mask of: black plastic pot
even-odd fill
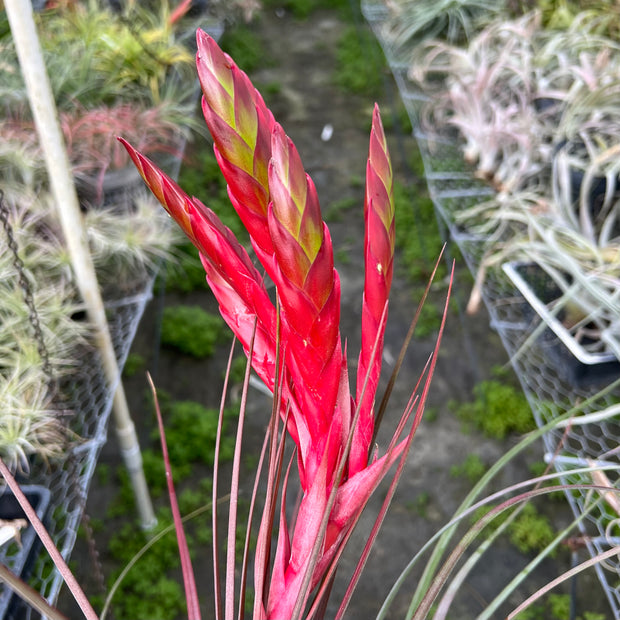
[[[0,550],[0,561],[24,580],[28,579],[34,566],[40,546],[40,542],[33,526],[29,525],[21,531],[21,548],[14,542],[6,543]],[[16,620],[23,617],[27,606],[10,588],[3,584],[0,588],[0,620]],[[25,485],[21,488],[40,519],[44,522],[50,501],[50,492],[47,488],[37,485]],[[25,514],[12,492],[7,488],[0,496],[0,520],[26,519]]]
[[[540,266],[534,263],[507,263],[503,268],[509,278],[525,298],[531,309],[531,316],[524,317],[529,321],[537,314],[547,326],[537,340],[549,364],[564,381],[579,387],[586,387],[606,384],[620,377],[620,361],[611,353],[588,354],[583,347],[593,343],[583,342],[578,343],[562,323],[562,315],[554,316],[548,310],[548,305],[561,297],[561,292],[557,285]]]

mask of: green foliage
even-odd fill
[[[430,502],[430,495],[427,491],[423,491],[418,493],[416,497],[413,501],[407,502],[407,508],[418,516],[422,518],[427,518],[428,514],[428,510]]]
[[[171,579],[169,571],[180,565],[175,533],[171,531],[149,549],[124,579],[114,605],[115,614],[118,619],[151,618],[173,619],[184,612],[184,594],[176,579]],[[212,465],[217,428],[218,412],[191,401],[174,402],[163,390],[158,395],[166,429],[166,437],[176,486],[191,475],[196,464]],[[125,567],[142,548],[148,539],[136,525],[126,524],[110,540],[108,551],[118,565]],[[212,480],[207,477],[197,481],[193,478],[191,487],[182,489],[177,493],[181,514],[187,514],[210,503]],[[143,450],[144,474],[154,497],[162,496],[166,485],[163,459],[160,450]],[[124,468],[119,468],[120,490],[119,497],[109,515],[127,514],[134,504],[129,478]],[[198,521],[187,533],[190,549],[195,550],[197,545],[212,543],[209,518]],[[221,459],[226,460],[232,458],[234,439],[224,434],[221,445]],[[169,508],[158,509],[158,525],[154,535],[172,523]],[[237,414],[228,409],[224,415],[224,433],[227,421]],[[153,442],[158,443],[160,438],[154,433]],[[119,571],[111,577],[116,578]]]
[[[571,597],[567,594],[550,594],[545,601],[539,604],[533,605],[516,616],[517,620],[565,620],[570,617],[570,607]],[[581,615],[577,616],[574,620],[605,620],[607,615],[586,611]]]
[[[218,315],[209,313],[198,306],[177,305],[166,307],[163,312],[161,332],[162,344],[175,348],[182,352],[197,358],[202,358],[210,356],[214,353],[217,344],[222,341],[226,332],[224,320]]]
[[[188,293],[195,290],[206,290],[207,288],[205,272],[199,257],[198,251],[191,242],[187,241],[177,246],[174,252],[175,256],[175,261],[166,263],[165,282],[165,286],[167,290]]]
[[[521,553],[538,552],[551,543],[555,536],[554,530],[548,518],[538,512],[532,504],[526,504],[523,508],[519,515],[509,527],[509,537],[511,542]]]
[[[121,583],[120,590],[114,598],[114,607],[115,617],[119,620],[133,620],[137,618],[151,618],[155,620],[172,620],[185,610],[185,598],[180,584],[166,575],[170,568],[178,567],[180,563],[175,532],[171,531],[160,539],[132,568]],[[131,561],[147,542],[146,534],[135,524],[126,524],[111,538],[108,549],[114,559],[124,566]],[[159,532],[171,523],[168,510],[158,512],[158,525],[155,533]],[[112,576],[112,581],[119,575],[117,573]]]
[[[192,401],[180,401],[172,403],[169,412],[162,409],[170,460],[173,466],[181,467],[196,463],[202,463],[213,466],[214,461],[214,452],[219,414],[218,410],[206,408],[199,403]],[[234,448],[234,441],[232,437],[223,436],[220,448],[220,459],[229,460],[232,456]],[[224,414],[224,421],[228,420],[236,415],[235,410],[227,410]],[[159,436],[155,430],[154,434]]]
[[[483,476],[487,468],[480,457],[476,454],[472,453],[468,455],[463,463],[453,465],[450,469],[450,475],[454,477],[466,477],[470,483],[474,484]]]
[[[138,372],[144,369],[146,364],[146,359],[141,354],[135,353],[130,353],[127,357],[123,370],[123,376],[127,378],[134,376]]]
[[[517,517],[509,525],[507,531],[508,537],[512,545],[522,553],[539,552],[552,542],[555,537],[555,532],[548,517],[538,512],[532,504],[524,504]],[[500,526],[510,516],[510,511],[504,511],[493,520],[487,527],[493,530]],[[475,512],[471,522],[476,521],[494,507],[484,506]]]
[[[394,188],[395,211],[396,223],[395,231],[396,237],[396,246],[399,250],[398,263],[408,279],[414,282],[422,282],[426,284],[443,246],[432,201],[429,197],[426,190],[422,190],[414,186],[407,186],[395,181]],[[445,270],[441,265],[438,278],[441,278]]]
[[[425,407],[424,414],[424,421],[431,423],[436,422],[439,416],[439,409],[436,407]]]
[[[351,196],[329,203],[326,208],[323,215],[324,218],[328,223],[339,222],[344,220],[345,213],[354,207],[359,206],[359,201],[357,197]]]
[[[260,39],[257,35],[248,25],[244,25],[237,23],[234,28],[227,29],[220,41],[220,47],[233,58],[238,66],[247,73],[263,68],[271,64],[266,55],[265,47]]]
[[[535,428],[535,423],[528,403],[521,390],[505,382],[493,379],[480,382],[473,389],[474,401],[457,405],[453,401],[450,405],[460,419],[468,425],[480,430],[487,436],[501,440],[511,433],[525,433]]]
[[[234,385],[235,384],[240,384],[244,381],[247,363],[247,359],[244,355],[239,355],[233,359],[229,378],[229,383]],[[223,374],[226,373],[224,369]]]
[[[350,14],[350,8],[349,0],[263,0],[263,5],[265,9],[284,9],[289,12],[297,19],[303,20],[308,18],[314,11],[322,9],[339,9],[341,13]]]
[[[441,322],[442,311],[438,305],[428,298],[427,298],[421,310],[415,330],[415,337],[419,339],[436,334],[440,326]],[[420,287],[415,287],[412,293],[413,301],[417,304],[423,295],[424,289]]]
[[[334,78],[337,85],[346,92],[375,97],[382,92],[385,63],[381,50],[373,34],[368,29],[352,26],[348,26],[344,31],[339,41],[337,49],[337,65]]]

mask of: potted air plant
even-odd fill
[[[78,192],[86,204],[101,205],[118,202],[117,194],[126,191],[133,193],[142,185],[128,166],[129,160],[124,150],[119,148],[116,136],[128,133],[134,136],[153,157],[168,156],[169,160],[180,159],[189,133],[189,126],[187,119],[193,115],[193,102],[182,105],[173,105],[171,100],[167,100],[150,109],[137,104],[124,102],[113,105],[61,113],[61,125],[66,142],[68,155],[74,171]]]
[[[130,102],[120,102],[116,104],[91,108],[74,107],[71,111],[60,111],[60,121],[81,202],[85,208],[115,203],[119,206],[119,196],[126,192],[133,194],[143,186],[140,179],[128,165],[130,161],[123,148],[119,148],[116,136],[123,134],[134,136],[145,150],[162,162],[178,160],[182,155],[185,141],[189,135],[190,120],[194,110],[193,103],[179,104],[168,99],[155,106],[148,107]],[[3,134],[7,139],[6,146],[7,154],[4,165],[7,170],[13,168],[12,175],[18,175],[32,182],[32,177],[39,175],[42,169],[42,155],[33,143],[34,125],[22,115],[15,115],[0,124]],[[16,162],[15,154],[11,157],[11,145],[20,143],[32,146],[26,151],[21,146],[21,152],[30,156],[31,160]]]
[[[0,453],[11,466],[24,465],[24,459],[33,455],[46,458],[59,454],[58,444],[47,446],[46,441],[59,429],[57,403],[47,388],[51,376],[55,382],[63,382],[75,369],[83,352],[92,346],[92,333],[88,322],[83,320],[83,306],[78,299],[69,258],[49,195],[13,183],[1,197],[19,256],[28,291],[20,283],[20,275],[12,252],[6,251],[0,256],[0,324],[0,377],[3,388],[2,402],[6,405],[0,418],[0,427],[6,431],[0,438]],[[134,209],[93,210],[84,214],[87,237],[100,284],[108,301],[117,301],[129,293],[142,292],[155,273],[159,261],[169,258],[175,234],[167,218],[141,190],[141,194],[134,197]],[[33,307],[39,330],[38,334],[33,325]],[[32,300],[32,309],[25,301],[29,292]],[[16,424],[21,414],[22,423]]]
[[[119,14],[91,2],[61,5],[38,14],[40,38],[56,102],[60,109],[71,108],[76,102],[85,107],[108,105],[118,100],[119,96],[126,100],[157,103],[171,78],[180,79],[189,77],[193,56],[190,50],[175,39],[175,24],[171,23],[166,1],[159,5],[159,11],[145,8],[131,2],[125,11]],[[2,40],[4,55],[0,72],[4,102],[27,101],[14,47],[10,38]]]
[[[488,25],[471,40],[465,48],[440,41],[430,41],[417,49],[409,71],[409,78],[431,96],[421,115],[423,133],[443,132],[446,126],[458,129],[466,162],[473,167],[475,176],[487,180],[499,191],[509,191],[522,185],[540,172],[542,155],[545,150],[544,135],[531,101],[534,88],[532,66],[535,55],[534,41],[539,25],[538,14],[532,13],[510,23],[498,20]]]
[[[146,282],[154,275],[163,261],[174,261],[172,248],[181,240],[177,230],[160,210],[152,197],[142,190],[133,196],[133,208],[120,214],[118,209],[90,209],[85,215],[85,225],[92,258],[105,299],[115,298],[131,292],[137,288],[141,290]]]
[[[512,191],[525,185],[549,182],[554,154],[560,151],[587,150],[587,135],[593,134],[607,145],[613,144],[618,136],[617,110],[618,70],[620,50],[617,44],[591,32],[581,19],[567,32],[548,32],[540,28],[539,13],[531,13],[511,22],[495,22],[488,25],[464,48],[441,41],[431,41],[417,48],[409,73],[410,79],[428,93],[430,100],[421,115],[424,131],[442,131],[445,126],[458,128],[465,158],[474,167],[476,176],[487,179],[498,191]]]
[[[469,40],[485,25],[503,14],[505,9],[503,1],[494,2],[487,0],[385,0],[384,3],[388,10],[386,18],[381,28],[380,34],[389,49],[394,49],[397,53],[407,49],[412,49],[427,39],[439,39],[457,45],[465,44]]]
[[[620,369],[620,247],[618,237],[610,245],[597,246],[570,228],[553,225],[543,220],[539,223],[538,238],[522,243],[512,252],[513,260],[503,266],[505,272],[549,329],[560,339],[562,346],[548,349],[556,355],[562,354],[561,360],[553,359],[560,372],[575,381],[602,381],[616,375]],[[570,353],[574,361],[569,364],[566,351]]]

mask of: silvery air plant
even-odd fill
[[[208,283],[217,298],[222,315],[242,345],[253,369],[274,395],[274,407],[266,441],[267,489],[253,563],[254,579],[253,619],[323,617],[339,558],[369,497],[394,465],[394,479],[337,616],[342,616],[387,507],[422,412],[437,354],[436,348],[384,455],[373,449],[377,424],[384,406],[375,406],[394,257],[394,214],[392,169],[378,107],[374,109],[370,138],[364,208],[365,230],[365,282],[362,302],[361,349],[353,391],[347,368],[346,349],[340,337],[340,279],[334,267],[332,241],[322,218],[315,186],[304,169],[298,152],[247,77],[206,33],[198,31],[197,68],[203,94],[202,107],[219,165],[227,182],[230,199],[249,234],[253,250],[277,291],[275,304],[268,294],[263,273],[256,267],[243,246],[205,204],[185,194],[179,186],[127,142],[123,141],[145,182],[200,252]],[[235,603],[234,529],[240,442],[238,438],[230,513],[224,616],[216,577],[216,617],[233,618]],[[285,511],[290,468],[282,467],[285,435],[293,439],[302,497],[292,520]],[[247,549],[237,604],[243,609],[246,585]],[[274,538],[275,551],[271,547],[276,513],[280,515]],[[194,588],[191,578],[186,584],[189,602]],[[219,564],[216,542],[214,549],[215,573]],[[198,606],[188,603],[190,614],[198,612]]]

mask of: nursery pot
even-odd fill
[[[116,170],[107,170],[102,178],[90,175],[76,174],[75,179],[80,204],[85,211],[91,208],[119,208],[123,210],[130,208],[136,195],[143,189],[144,183],[136,167],[132,165]]]
[[[562,323],[561,314],[557,315],[549,311],[549,304],[561,297],[561,292],[556,284],[539,265],[532,263],[511,262],[503,265],[503,270],[528,303],[533,311],[532,315],[537,314],[548,328],[541,336],[542,349],[549,359],[550,365],[557,369],[558,374],[570,382],[582,387],[608,382],[617,378],[620,374],[620,362],[612,352],[593,352],[586,349],[588,341],[578,341],[566,326]]]
[[[37,558],[40,542],[31,524],[21,530],[21,547],[14,541],[6,542],[0,549],[0,561],[21,578],[27,580],[31,573]],[[20,618],[23,614],[25,603],[7,586],[3,584],[0,588],[0,619],[4,620]],[[23,485],[21,489],[41,520],[44,521],[49,506],[51,493],[48,488],[38,485]],[[5,488],[0,495],[0,519],[7,521],[18,519],[26,519],[25,514],[16,498],[9,489]]]

